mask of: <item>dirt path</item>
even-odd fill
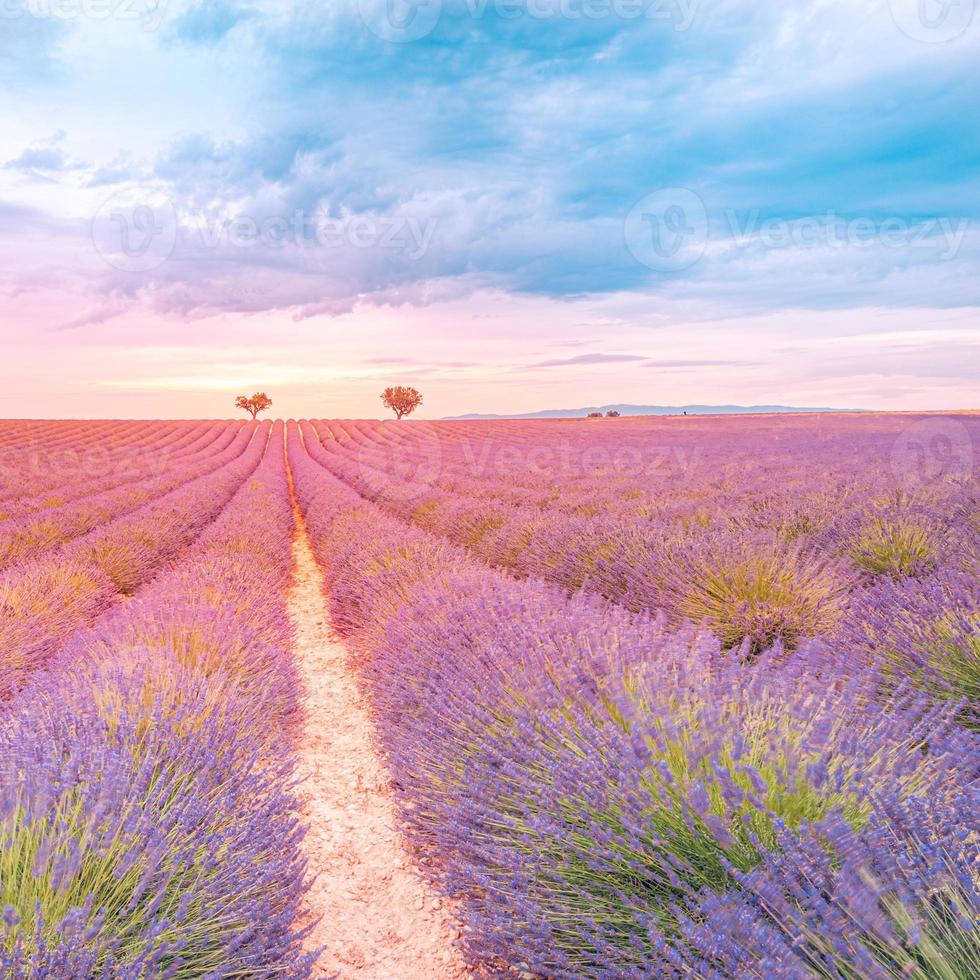
[[[311,551],[305,526],[297,510],[297,532],[293,546],[295,577],[288,608],[296,631],[295,653],[306,685],[306,714],[299,764],[305,818],[309,829],[304,845],[311,871],[317,878],[308,899],[313,916],[323,916],[308,942],[308,948],[327,947],[319,963],[322,976],[366,980],[448,980],[469,975],[452,943],[455,932],[430,889],[414,872],[411,859],[395,827],[386,771],[374,748],[372,724],[346,661],[346,648],[331,632],[320,572]]]

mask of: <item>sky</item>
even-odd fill
[[[980,408],[980,16],[973,0],[477,0],[212,0],[0,0],[0,417],[228,417],[236,394],[267,390],[279,417],[378,417],[385,385],[414,384],[424,395],[422,418],[476,412],[511,413],[597,404],[774,404],[905,410]]]

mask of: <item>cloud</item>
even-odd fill
[[[84,164],[72,162],[64,151],[58,147],[46,146],[25,149],[19,156],[4,163],[2,168],[29,174],[39,172],[56,173],[68,170],[84,169]]]
[[[565,359],[548,360],[527,365],[528,368],[547,368],[565,366],[644,361],[647,357],[640,355],[595,353],[589,353]]]
[[[67,133],[59,146],[37,146],[11,158],[4,169],[30,175],[66,174],[93,194],[73,200],[65,234],[102,205],[101,188],[151,188],[172,198],[181,227],[171,260],[138,276],[101,268],[86,286],[104,299],[187,319],[230,313],[338,316],[360,307],[423,306],[485,291],[566,301],[620,294],[647,295],[649,316],[728,317],[748,312],[980,304],[980,163],[973,131],[961,122],[975,107],[976,29],[947,45],[916,44],[896,27],[887,1],[826,3],[803,9],[781,3],[694,3],[685,30],[669,19],[547,17],[548,4],[501,17],[495,5],[446,0],[431,33],[411,44],[385,43],[365,25],[366,0],[339,0],[331,5],[256,0],[248,6],[200,2],[167,4],[160,32],[123,24],[100,25],[106,48],[91,48],[93,24],[14,21],[0,48],[16,58],[33,113]],[[651,190],[687,187],[704,200],[708,235],[702,259],[685,268],[661,272],[638,261],[627,244],[623,219]],[[892,247],[883,243],[776,242],[754,231],[769,222],[808,222],[831,211],[847,220],[899,221],[914,229],[940,216],[969,222],[963,238],[950,255],[939,238]],[[288,222],[307,230],[323,218],[420,228],[424,241],[403,233],[401,247],[345,241],[327,248],[296,241],[242,245],[203,240],[199,229],[237,220]],[[158,102],[121,100],[108,123],[99,104],[71,95],[78,80],[122,84],[114,74],[120,50],[147,66],[133,77],[216,80],[195,100],[180,87],[159,87]],[[659,8],[679,17],[684,3]],[[50,87],[51,72],[67,83]]]
[[[135,180],[138,176],[129,165],[122,162],[119,162],[105,166],[99,167],[92,172],[88,178],[87,183],[88,188],[98,188],[126,183]]]
[[[0,78],[9,89],[18,90],[24,89],[26,77],[46,84],[59,74],[59,66],[56,55],[59,43],[63,41],[70,28],[60,17],[36,17],[25,0],[6,0],[0,11],[2,26],[0,33]]]
[[[234,5],[216,0],[201,0],[190,7],[167,25],[167,38],[187,43],[209,45],[222,41],[235,27],[257,16],[257,11],[248,7]]]
[[[374,357],[365,359],[360,362],[366,365],[388,367],[406,367],[411,368],[417,373],[423,370],[430,373],[448,370],[457,370],[476,367],[485,368],[486,363],[475,361],[424,361],[410,357]]]
[[[665,369],[711,367],[727,367],[760,366],[767,362],[755,360],[694,360],[651,360],[645,361],[644,366],[648,367]]]

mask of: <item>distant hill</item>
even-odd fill
[[[445,420],[541,419],[586,417],[590,412],[618,411],[622,416],[651,415],[680,415],[685,412],[689,415],[720,414],[770,414],[820,412],[850,412],[863,410],[839,409],[820,407],[796,407],[777,405],[742,406],[738,405],[699,405],[665,406],[610,404],[572,409],[557,409],[510,415],[480,414],[475,413],[449,417]]]

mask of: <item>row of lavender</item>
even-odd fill
[[[89,488],[89,492],[78,498],[66,500],[67,493],[48,498],[49,506],[35,507],[19,515],[14,507],[8,506],[9,518],[0,524],[0,568],[25,561],[138,508],[192,480],[216,470],[240,452],[242,443],[236,444],[235,439],[247,436],[247,430],[222,425],[219,429],[207,431],[184,452],[165,444],[155,447],[156,472],[142,468],[135,479],[115,480],[103,488]]]
[[[45,485],[39,465],[22,461],[23,446],[10,451],[17,461],[12,470],[20,474],[19,492],[10,494],[0,502],[0,528],[31,515],[40,516],[67,505],[125,485],[134,485],[145,479],[158,476],[224,437],[231,438],[235,427],[224,423],[202,423],[192,426],[176,426],[172,429],[149,426],[152,436],[139,443],[113,443],[108,433],[95,445],[86,450],[71,447],[59,452],[46,445],[40,456],[59,461],[53,467],[58,473],[56,485]]]
[[[157,465],[168,452],[206,428],[213,428],[215,423],[189,422],[148,423],[144,422],[5,422],[0,437],[0,520],[6,519],[11,504],[22,503],[25,495],[43,503],[49,494],[65,501],[101,482],[106,486],[122,478],[138,476],[148,466],[158,472]],[[228,423],[216,423],[223,429]]]
[[[716,431],[686,433],[681,429],[633,425],[631,443],[615,428],[566,446],[565,452],[541,456],[549,438],[559,441],[562,429],[525,424],[525,430],[545,432],[522,447],[512,437],[498,445],[490,432],[473,447],[447,422],[417,430],[366,423],[313,422],[327,449],[338,451],[365,484],[408,517],[446,527],[462,524],[488,556],[520,565],[523,542],[532,541],[538,551],[524,559],[532,567],[557,565],[559,550],[547,551],[548,521],[559,528],[564,544],[573,544],[573,563],[560,570],[569,580],[592,572],[598,557],[627,563],[654,540],[694,529],[712,535],[767,531],[787,540],[806,542],[849,562],[853,574],[920,572],[963,543],[942,519],[929,526],[927,510],[940,513],[971,503],[972,441],[980,431],[980,419],[911,420],[885,417],[806,422],[714,422]],[[628,464],[610,465],[625,448],[654,457],[668,434],[690,468],[665,482],[651,480],[642,472],[627,477]],[[915,442],[920,425],[939,427],[943,453]],[[920,457],[931,453],[939,469],[930,473]],[[501,473],[500,461],[515,462],[514,474]],[[618,541],[625,527],[633,529],[633,542]],[[587,517],[612,518],[604,529]],[[579,474],[566,483],[565,473]]]
[[[800,473],[812,464],[801,448],[769,463],[765,482],[756,478],[763,446],[752,430],[740,446],[729,434],[729,456],[752,461],[743,479],[718,487],[707,474],[678,488],[680,501],[647,501],[643,515],[632,509],[634,498],[591,515],[571,514],[566,508],[514,503],[506,480],[447,478],[442,468],[453,466],[452,434],[442,434],[443,461],[438,473],[428,472],[411,434],[389,438],[388,450],[380,448],[382,427],[318,422],[306,427],[321,462],[362,494],[399,517],[463,546],[482,560],[521,576],[543,577],[571,590],[585,588],[634,610],[664,611],[673,622],[692,621],[706,624],[728,648],[743,644],[754,653],[779,641],[791,647],[806,636],[830,639],[847,655],[884,661],[894,678],[912,680],[940,699],[965,702],[965,711],[980,723],[980,649],[976,640],[980,618],[977,578],[980,532],[975,487],[967,472],[929,481],[913,494],[903,490],[888,467],[887,445],[894,444],[895,419],[880,423],[886,439],[864,419],[863,453],[841,451],[839,459],[826,458],[819,477]],[[399,476],[386,462],[398,447],[407,454],[408,474]],[[560,504],[564,491],[556,485],[554,496]],[[840,422],[845,434],[854,422]]]
[[[315,423],[322,434],[336,439],[340,447],[367,461],[380,460],[392,474],[412,472],[455,493],[463,493],[582,516],[604,512],[628,513],[638,518],[664,511],[680,513],[698,508],[704,517],[738,504],[747,492],[765,501],[790,493],[805,495],[814,489],[814,479],[844,490],[897,481],[909,489],[925,487],[939,475],[963,472],[970,433],[978,424],[972,418],[888,416],[777,416],[748,418],[624,419],[608,427],[573,420],[544,422],[463,424],[450,422],[396,424],[328,421]]]
[[[149,428],[134,422],[108,422],[95,424],[77,421],[5,421],[0,436],[0,501],[21,492],[26,475],[43,473],[50,479],[66,479],[62,463],[70,456],[77,458],[93,448],[107,448],[109,452],[154,440],[162,432],[172,428],[172,424],[163,423]]]
[[[288,651],[290,636],[284,598],[290,572],[291,505],[286,482],[282,423],[278,423],[265,450],[265,436],[243,455],[235,489],[202,484],[195,495],[198,509],[216,517],[176,562],[138,590],[131,601],[111,608],[89,629],[76,633],[44,671],[35,671],[5,710],[0,723],[0,905],[5,908],[0,945],[0,973],[6,977],[112,978],[249,976],[309,976],[313,966],[296,925],[305,884],[292,784],[290,733],[297,708],[297,680]]]
[[[0,698],[9,696],[30,672],[44,665],[77,629],[86,626],[121,596],[130,595],[202,531],[216,517],[263,457],[271,423],[240,428],[227,448],[200,468],[186,473],[192,479],[173,490],[78,537],[31,560],[9,567],[0,577]]]
[[[593,593],[568,593],[531,575],[519,580],[490,570],[457,546],[384,513],[329,473],[329,457],[308,427],[290,429],[289,460],[315,551],[325,569],[334,622],[345,633],[369,689],[411,834],[438,857],[439,885],[459,904],[471,954],[545,977],[964,977],[980,962],[976,780],[980,762],[976,737],[957,721],[958,705],[938,705],[912,686],[888,682],[874,666],[806,642],[793,651],[760,652],[751,664],[725,654],[714,636],[611,604]]]

